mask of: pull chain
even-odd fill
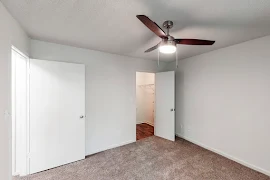
[[[176,48],[176,53],[175,52],[176,56],[176,68],[178,68],[178,53],[177,52],[178,52]]]
[[[160,63],[160,58],[159,49],[158,51],[158,67]]]

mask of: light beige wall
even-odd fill
[[[208,148],[243,164],[266,174],[270,175],[270,109],[270,36],[261,38],[250,41],[189,58],[179,61],[179,68],[176,72],[176,133],[185,138],[200,145]],[[171,69],[175,69],[174,63],[170,63]]]
[[[159,68],[156,61],[147,60],[118,55],[97,51],[79,48],[52,43],[44,42],[35,40],[31,40],[31,57],[38,59],[81,63],[86,65],[86,148],[87,155],[95,153],[114,147],[136,141],[136,72],[160,72],[168,64],[161,62]]]

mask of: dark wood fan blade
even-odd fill
[[[208,40],[192,39],[175,39],[175,42],[178,44],[193,45],[212,45],[216,42],[214,41]]]
[[[158,36],[161,38],[166,38],[166,35],[164,31],[154,22],[147,17],[148,16],[142,15],[137,15],[136,17],[147,27]]]
[[[158,48],[159,46],[159,44],[155,45],[157,46],[152,47],[145,51],[145,53],[151,52],[152,51]]]

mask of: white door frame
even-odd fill
[[[150,73],[155,74],[158,72],[144,71],[136,71],[135,74],[135,88],[134,86],[135,90],[135,143],[136,141],[136,131],[137,131],[136,127],[137,123],[137,88],[136,90],[137,86],[136,79],[137,81],[136,73]],[[154,129],[155,127],[155,112],[154,114]]]
[[[136,128],[137,120],[136,122],[137,118],[137,112],[136,114],[137,110],[137,93],[136,95],[137,91],[136,89],[137,87],[136,78],[136,74],[137,72],[142,73],[151,73],[155,74],[160,72],[143,71],[136,71],[135,74],[135,88],[134,86],[135,90],[135,100],[136,98],[135,103],[135,142],[136,140],[136,130],[137,132]],[[154,113],[154,131],[155,129],[156,113],[157,112]],[[155,106],[156,106],[156,96],[155,94]],[[175,106],[174,108],[174,114],[175,112]],[[156,108],[156,107],[155,108],[155,110],[156,112]],[[156,87],[156,82],[155,85]]]
[[[26,59],[26,82],[27,80],[26,89],[26,115],[27,113],[26,120],[26,125],[24,130],[25,134],[23,141],[23,146],[26,150],[26,154],[22,154],[22,156],[26,156],[25,157],[26,162],[22,163],[22,168],[21,172],[17,172],[16,167],[17,160],[16,159],[16,155],[15,155],[17,150],[16,145],[17,140],[16,137],[16,132],[14,127],[16,124],[16,99],[15,92],[17,91],[13,91],[16,89],[16,80],[14,76],[16,73],[15,69],[14,69],[16,65],[12,56],[12,77],[11,89],[12,91],[12,169],[13,175],[17,175],[24,176],[29,174],[29,162],[28,158],[29,148],[29,102],[29,57],[23,53],[18,49],[14,46],[12,46],[10,51],[13,51],[17,53]]]

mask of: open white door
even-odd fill
[[[166,72],[156,73],[155,80],[156,91],[155,116],[155,126],[154,130],[155,136],[161,137],[168,140],[175,141],[175,72],[173,71],[169,71],[171,72]]]
[[[85,122],[84,118],[85,110],[85,66],[81,64],[66,63],[60,62],[37,60],[31,59],[30,64],[30,131],[29,135],[30,139],[30,152],[29,159],[30,163],[29,170],[30,174],[42,171],[79,160],[84,159],[85,157]]]

